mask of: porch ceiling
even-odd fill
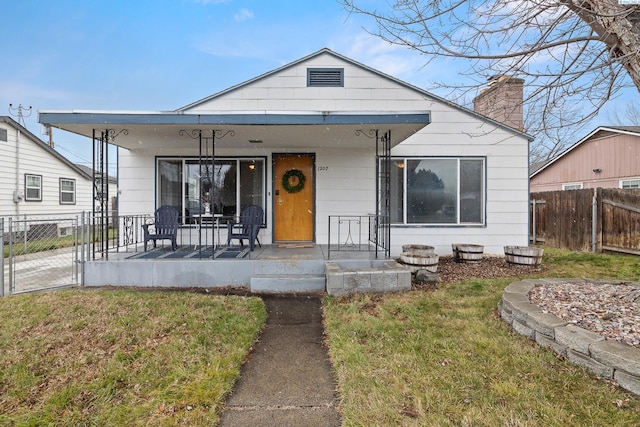
[[[103,112],[81,111],[40,111],[39,116],[40,123],[91,138],[94,129],[98,132],[110,129],[118,136],[110,143],[131,150],[157,150],[198,147],[197,131],[202,129],[204,137],[211,137],[213,130],[219,131],[216,141],[216,148],[236,148],[259,147],[265,149],[339,147],[370,147],[374,141],[374,131],[378,129],[382,133],[390,130],[392,147],[398,144],[430,123],[430,111],[398,112],[381,111],[371,112],[274,112],[264,111],[242,112],[210,112],[197,114],[180,112]],[[220,139],[228,130],[233,132]],[[263,141],[260,143],[253,143],[249,141]]]

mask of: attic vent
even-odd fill
[[[313,69],[307,69],[307,87],[344,87],[344,69],[340,68],[331,68]]]
[[[7,129],[0,129],[0,141],[8,141],[8,134]]]

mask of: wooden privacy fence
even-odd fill
[[[634,189],[597,188],[591,189],[530,193],[530,241],[534,244],[541,244],[548,247],[561,248],[579,251],[591,251],[595,252],[610,251],[640,255],[640,190]]]

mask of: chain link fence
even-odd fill
[[[42,216],[8,217],[0,218],[0,241],[3,252],[0,268],[2,275],[0,290],[0,296],[11,294],[35,291],[79,284],[80,272],[80,238],[79,215],[48,217]]]
[[[99,215],[93,216],[89,211],[80,213],[55,216],[36,215],[16,217],[0,217],[0,245],[4,253],[0,260],[0,297],[18,293],[37,291],[84,284],[84,266],[87,261],[107,261],[112,258],[119,259],[142,250],[144,244],[142,225],[153,223],[153,214],[143,214],[122,216],[112,215],[105,217]],[[195,247],[212,244],[215,240],[214,233],[218,233],[217,241],[220,240],[218,224],[208,226],[187,224],[178,228],[177,244]],[[158,247],[167,243],[163,241],[158,241]]]
[[[0,217],[0,246],[3,250],[3,255],[0,259],[0,297],[18,293],[30,292],[84,284],[85,263],[125,259],[144,249],[144,241],[143,224],[153,224],[154,219],[153,214],[139,214],[120,216],[112,214],[107,216],[97,215],[93,216],[91,212],[54,216],[35,215],[15,217]],[[221,242],[220,230],[221,224],[216,221],[212,223],[184,224],[177,229],[177,245],[198,249]],[[157,244],[160,248],[171,243],[161,239]]]

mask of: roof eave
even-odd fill
[[[615,127],[605,126],[599,126],[577,142],[572,145],[553,159],[533,173],[529,175],[529,179],[531,179],[541,172],[549,167],[555,163],[563,157],[578,147],[583,143],[590,139],[596,134],[601,131],[606,131],[637,136],[640,136],[640,132],[635,132],[630,130],[620,129]]]
[[[348,112],[323,111],[313,112],[309,111],[301,112],[272,111],[228,112],[200,112],[196,113],[180,112],[125,112],[87,111],[83,112],[73,111],[39,111],[39,123],[58,126],[67,124],[84,125],[99,125],[107,127],[111,125],[197,125],[326,125],[359,124],[429,124],[431,120],[430,111],[410,111]]]

